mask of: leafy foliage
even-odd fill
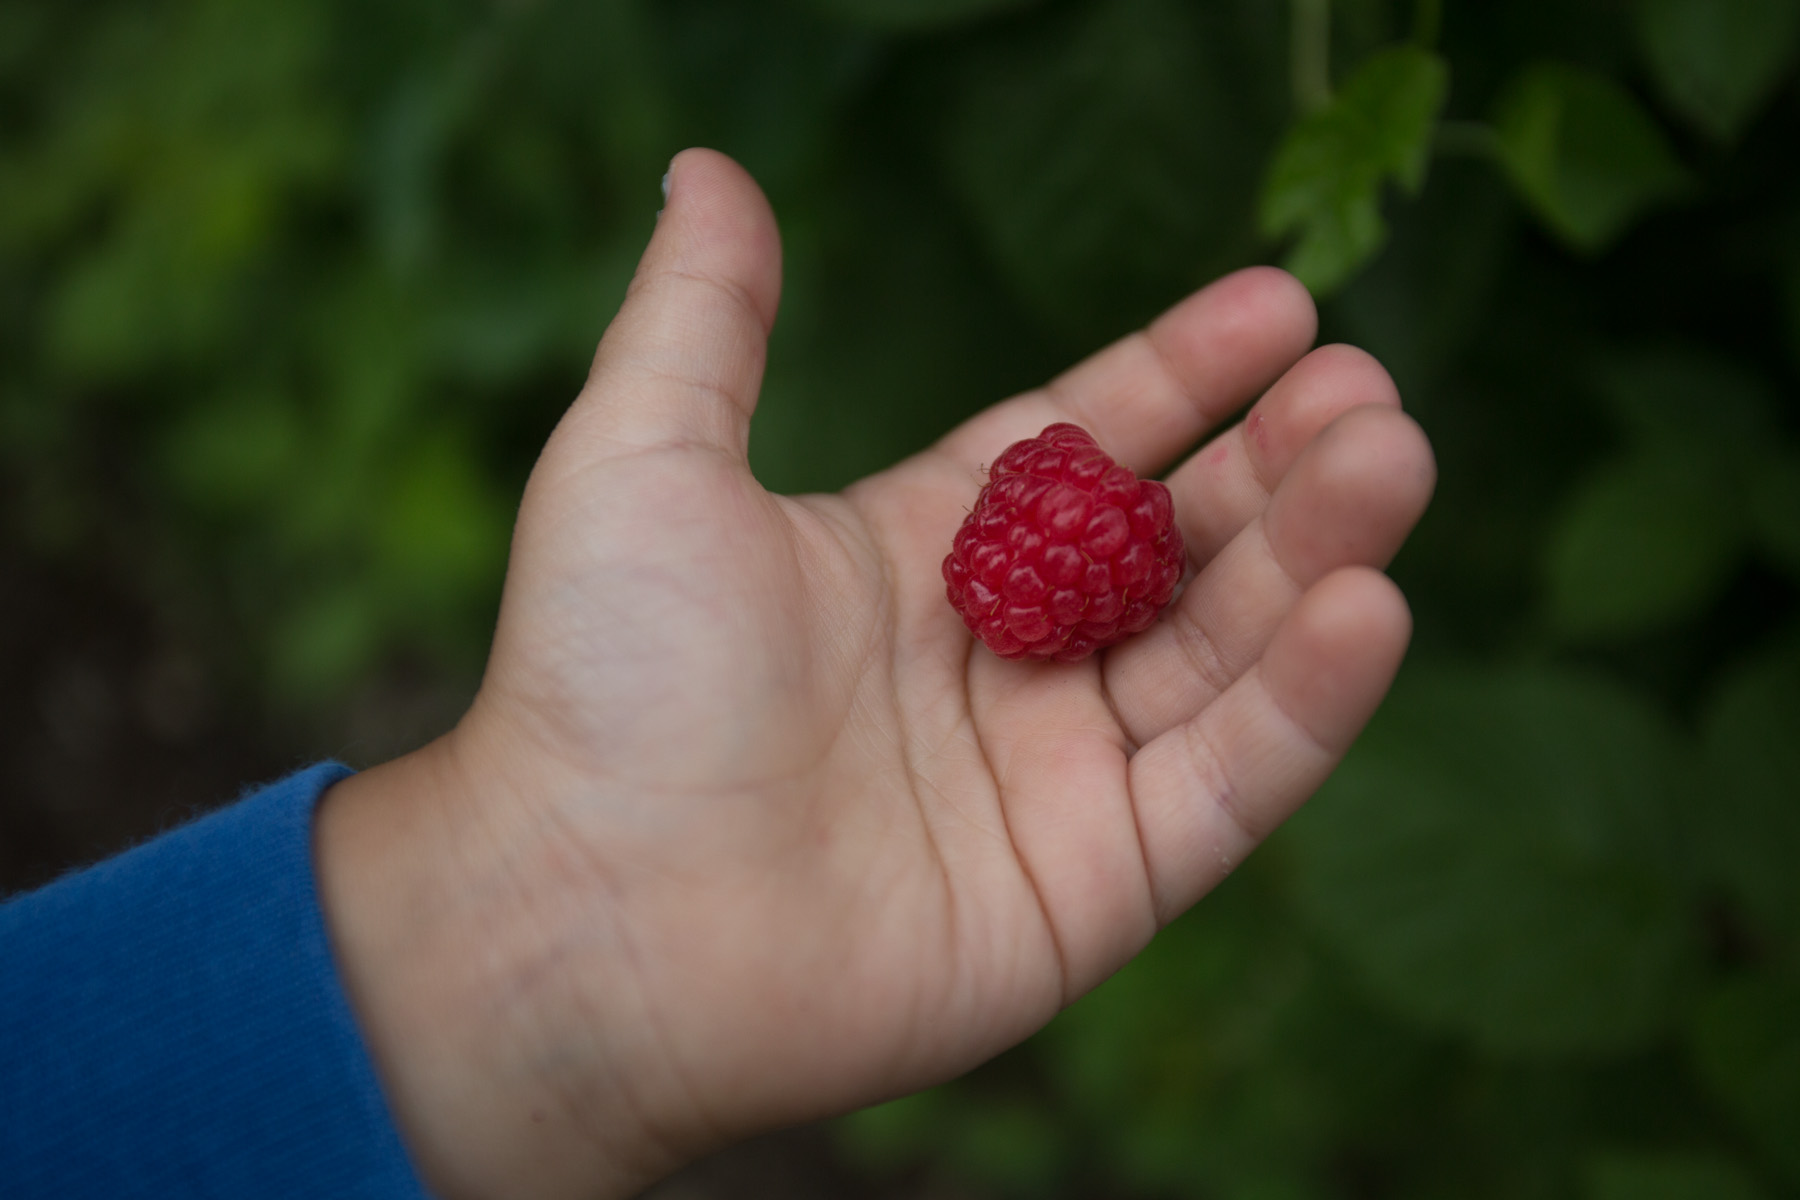
[[[1173,0],[1121,0],[1069,9],[1022,36],[979,42],[959,65],[944,124],[948,176],[973,213],[988,245],[1026,304],[1070,328],[1085,328],[1123,312],[1146,320],[1156,309],[1143,303],[1147,285],[1166,296],[1187,290],[1250,254],[1250,185],[1277,120],[1266,77],[1260,86],[1238,57],[1245,49],[1266,51],[1274,31],[1251,14],[1260,6],[1239,0],[1210,15]]]
[[[1593,251],[1606,247],[1647,210],[1681,193],[1687,177],[1657,126],[1624,89],[1604,76],[1564,64],[1544,63],[1524,70],[1498,102],[1495,117],[1501,159],[1522,195],[1554,232],[1576,248]]]
[[[1334,782],[1270,849],[1038,1037],[970,1078],[846,1122],[844,1147],[874,1165],[918,1164],[994,1195],[1645,1197],[1798,1196],[1800,738],[1800,97],[1796,0],[1575,0],[1571,3],[1183,0],[523,0],[502,4],[314,0],[0,3],[0,516],[9,537],[116,575],[280,725],[333,710],[402,667],[470,687],[491,625],[514,503],[538,446],[573,393],[652,224],[663,163],[686,143],[719,145],[762,179],[783,222],[785,294],[751,446],[758,476],[779,491],[839,487],[1123,332],[1221,271],[1282,255],[1320,295],[1323,337],[1360,343],[1388,364],[1440,456],[1434,508],[1393,569],[1416,611],[1417,647],[1392,700]]]
[[[1264,233],[1277,238],[1297,230],[1302,237],[1283,264],[1317,293],[1331,292],[1378,250],[1387,232],[1379,212],[1380,188],[1388,177],[1413,194],[1422,186],[1430,140],[1445,95],[1447,68],[1437,56],[1412,46],[1378,53],[1363,64],[1327,108],[1300,121],[1284,139],[1271,166],[1259,215]]]
[[[1620,640],[1664,628],[1709,605],[1730,582],[1759,533],[1757,511],[1773,515],[1782,498],[1766,494],[1783,460],[1768,445],[1779,403],[1767,382],[1728,359],[1677,346],[1613,355],[1598,371],[1598,386],[1615,425],[1626,441],[1625,452],[1597,464],[1562,510],[1548,544],[1549,616],[1557,632],[1574,641]],[[1782,533],[1792,523],[1778,518],[1762,522],[1779,558]]]
[[[1546,670],[1413,673],[1388,701],[1347,762],[1291,831],[1300,909],[1365,977],[1372,992],[1402,1015],[1465,1034],[1494,1050],[1616,1052],[1640,1047],[1665,1030],[1681,1002],[1693,946],[1688,881],[1676,850],[1675,804],[1689,770],[1678,741],[1639,700],[1609,684]]]
[[[825,14],[882,28],[903,29],[928,29],[954,26],[1031,3],[1035,0],[811,0],[812,7]]]
[[[1733,897],[1745,919],[1771,940],[1800,936],[1800,873],[1793,870],[1792,848],[1800,843],[1800,803],[1796,803],[1796,781],[1800,781],[1800,696],[1800,638],[1792,638],[1759,654],[1730,673],[1708,701],[1702,717],[1708,775],[1716,784],[1702,794],[1698,817],[1702,833],[1702,863],[1713,885]]]
[[[1745,1171],[1732,1161],[1700,1155],[1662,1152],[1597,1155],[1587,1166],[1585,1196],[1590,1200],[1757,1200],[1765,1194]]]
[[[1723,142],[1733,140],[1782,80],[1800,49],[1800,4],[1792,0],[1645,0],[1638,9],[1638,30],[1648,64],[1667,102],[1700,130]]]
[[[1800,987],[1792,978],[1765,973],[1741,976],[1721,983],[1698,1013],[1694,1033],[1694,1051],[1702,1076],[1753,1137],[1760,1141],[1774,1167],[1785,1175],[1789,1184],[1800,1184],[1800,1153],[1791,1134],[1800,1115],[1800,1035],[1791,1016],[1800,1000]]]
[[[1658,447],[1598,467],[1570,502],[1549,542],[1549,601],[1551,622],[1562,633],[1576,640],[1635,637],[1675,622],[1713,601],[1728,583],[1743,551],[1743,520],[1728,467],[1674,447]]]

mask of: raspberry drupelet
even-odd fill
[[[949,601],[973,633],[1001,658],[1077,661],[1150,626],[1170,600],[1185,565],[1185,548],[1174,522],[1170,492],[1160,481],[1138,479],[1128,468],[1116,464],[1080,426],[1061,422],[1007,448],[993,464],[986,483],[942,566]]]

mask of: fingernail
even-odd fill
[[[661,181],[661,190],[665,206],[666,206],[670,192],[670,176],[669,172],[665,172],[662,176]],[[663,213],[664,209],[659,207],[655,215],[659,220]]]

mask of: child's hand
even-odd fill
[[[836,496],[773,497],[752,478],[744,453],[780,281],[778,234],[764,199],[744,172],[719,154],[690,150],[673,163],[669,203],[582,393],[550,440],[524,495],[492,658],[477,701],[457,729],[428,748],[337,786],[319,817],[319,873],[344,973],[405,1135],[425,1175],[445,1196],[623,1195],[721,1141],[905,1093],[956,1075],[1024,1037],[1123,963],[1230,870],[1323,781],[1384,694],[1409,638],[1408,608],[1381,568],[1421,514],[1435,478],[1430,449],[1375,361],[1344,346],[1308,352],[1316,317],[1301,285],[1269,268],[1227,277],[1046,386],[984,412],[927,451]],[[1120,462],[1148,475],[1259,394],[1247,418],[1167,476],[1197,576],[1158,625],[1080,665],[1003,662],[973,641],[946,600],[939,565],[994,456],[1055,420],[1079,422]]]

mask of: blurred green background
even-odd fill
[[[832,1133],[848,1162],[994,1197],[1548,1197],[1674,1200],[1800,1196],[1800,86],[1800,0],[663,0],[0,1],[0,573],[63,581],[8,617],[11,643],[54,642],[83,618],[66,581],[95,581],[151,644],[146,721],[175,742],[251,765],[334,752],[365,762],[437,731],[472,689],[491,626],[514,504],[538,447],[576,388],[650,228],[669,154],[698,143],[735,154],[765,185],[783,225],[787,287],[751,448],[758,476],[780,491],[834,488],[922,446],[963,416],[1064,366],[1234,266],[1282,261],[1321,296],[1323,339],[1356,342],[1386,362],[1440,455],[1439,496],[1393,571],[1416,608],[1417,643],[1390,701],[1324,793],[1226,886],[1037,1038],[959,1083],[850,1118]],[[46,745],[106,710],[104,674],[45,686]],[[4,799],[18,880],[29,793],[47,766]]]

